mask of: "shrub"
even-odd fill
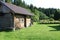
[[[50,18],[49,21],[54,21],[54,19],[52,18]]]
[[[40,20],[40,22],[38,23],[43,24],[60,24],[60,21],[57,21],[53,20],[55,21],[49,20]]]
[[[60,22],[60,19],[59,20]]]

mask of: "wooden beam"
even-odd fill
[[[15,17],[15,11],[14,13],[11,9],[11,11],[13,18],[13,30],[14,32],[16,28],[15,25],[15,20],[14,15]]]
[[[15,16],[14,18],[15,14],[13,13],[14,22],[14,26],[13,30],[14,32],[16,28],[15,25]]]

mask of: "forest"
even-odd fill
[[[35,15],[33,17],[32,15],[32,20],[35,22],[40,22],[42,20],[47,21],[47,20],[51,21],[55,21],[56,23],[56,21],[59,22],[60,20],[60,9],[52,8],[40,8],[42,7],[37,8],[36,6],[33,6],[33,4],[28,5],[24,2],[26,1],[18,0],[13,0],[15,1],[10,0],[6,0],[6,2],[9,2],[18,6],[20,6],[27,9],[28,10]]]

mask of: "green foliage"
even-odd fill
[[[52,18],[50,18],[49,21],[54,21],[54,19]]]
[[[44,19],[48,19],[50,17],[46,16],[46,14],[45,14],[41,12],[40,11],[39,18],[40,20]]]
[[[44,9],[46,8],[39,8],[38,10],[42,12],[47,16],[50,18],[52,18],[56,20],[59,20],[60,18],[60,9],[50,8]]]
[[[12,0],[5,0],[5,2],[12,3]]]
[[[23,8],[28,8],[29,6],[24,2],[26,1],[18,0],[14,0],[14,3],[12,3],[18,6],[25,7]]]
[[[55,21],[55,20],[51,18],[51,19],[40,20],[40,22],[38,23],[43,24],[60,24],[60,21]]]
[[[33,5],[31,4],[29,7],[32,12],[34,13],[35,11],[35,9]]]
[[[18,6],[22,6],[22,1],[20,0],[14,0],[14,4]]]
[[[39,20],[39,13],[40,13],[36,8],[35,10],[33,20],[38,22]]]
[[[60,19],[59,20],[60,22]]]

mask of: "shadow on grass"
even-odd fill
[[[56,25],[58,26],[48,26],[54,28],[56,30],[49,30],[52,31],[60,31],[60,25]]]
[[[0,29],[0,32],[11,32],[13,30],[9,29]]]

